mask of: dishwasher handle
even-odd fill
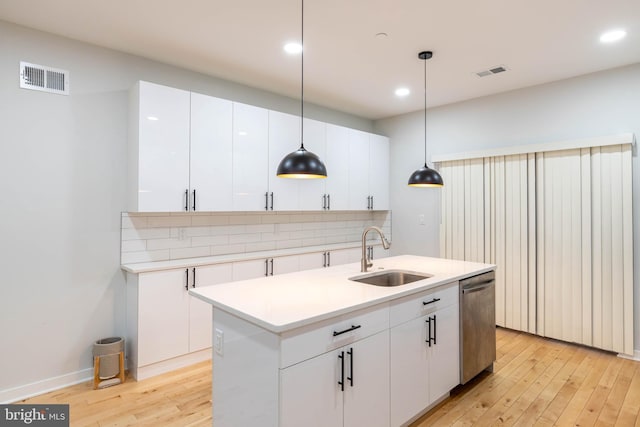
[[[462,289],[462,293],[465,294],[476,292],[488,288],[495,285],[495,280],[489,280],[491,281],[484,282],[478,285],[471,287]]]

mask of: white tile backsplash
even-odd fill
[[[121,260],[123,264],[229,254],[347,243],[360,242],[362,230],[367,226],[374,225],[381,227],[387,237],[391,240],[391,213],[387,211],[311,212],[247,212],[235,213],[229,212],[213,213],[122,213],[122,225]],[[370,239],[375,235],[370,233]]]

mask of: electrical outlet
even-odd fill
[[[182,240],[186,240],[187,236],[186,235],[186,228],[182,227],[181,226],[178,230],[178,239],[182,241]]]
[[[421,225],[425,225],[425,215],[423,214],[419,214],[418,217],[418,224]]]
[[[223,355],[224,339],[224,333],[223,331],[219,329],[215,329],[214,342],[214,346],[215,352],[221,356]]]

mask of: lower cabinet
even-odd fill
[[[414,419],[428,408],[449,394],[450,390],[459,384],[459,336],[458,289],[457,282],[446,290],[427,293],[418,297],[411,297],[406,303],[398,305],[398,311],[423,314],[417,317],[394,326],[390,330],[390,374],[391,382],[390,405],[392,426],[401,426]],[[408,302],[413,302],[413,308]]]
[[[281,401],[280,426],[284,427],[315,426],[319,427],[342,426],[389,426],[389,338],[388,329],[369,337],[286,368],[280,371],[280,391]]]
[[[231,281],[231,265],[227,264],[165,270],[138,274],[129,274],[128,297],[127,306],[128,354],[132,356],[129,361],[129,369],[137,379],[141,379],[147,376],[143,372],[145,367],[200,351],[211,347],[212,333],[212,310],[211,305],[188,295],[188,289]],[[180,362],[168,362],[166,368],[158,367],[152,369],[154,375],[181,366]]]

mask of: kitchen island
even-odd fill
[[[494,265],[406,255],[377,260],[369,272],[374,273],[392,270],[402,270],[431,276],[402,286],[386,287],[357,282],[348,279],[367,274],[360,272],[360,264],[349,264],[323,269],[305,271],[190,290],[190,294],[213,305],[213,418],[215,427],[247,425],[274,426],[323,426],[340,425],[394,426],[407,423],[448,395],[449,390],[459,383],[459,346],[458,280],[496,269]]]

